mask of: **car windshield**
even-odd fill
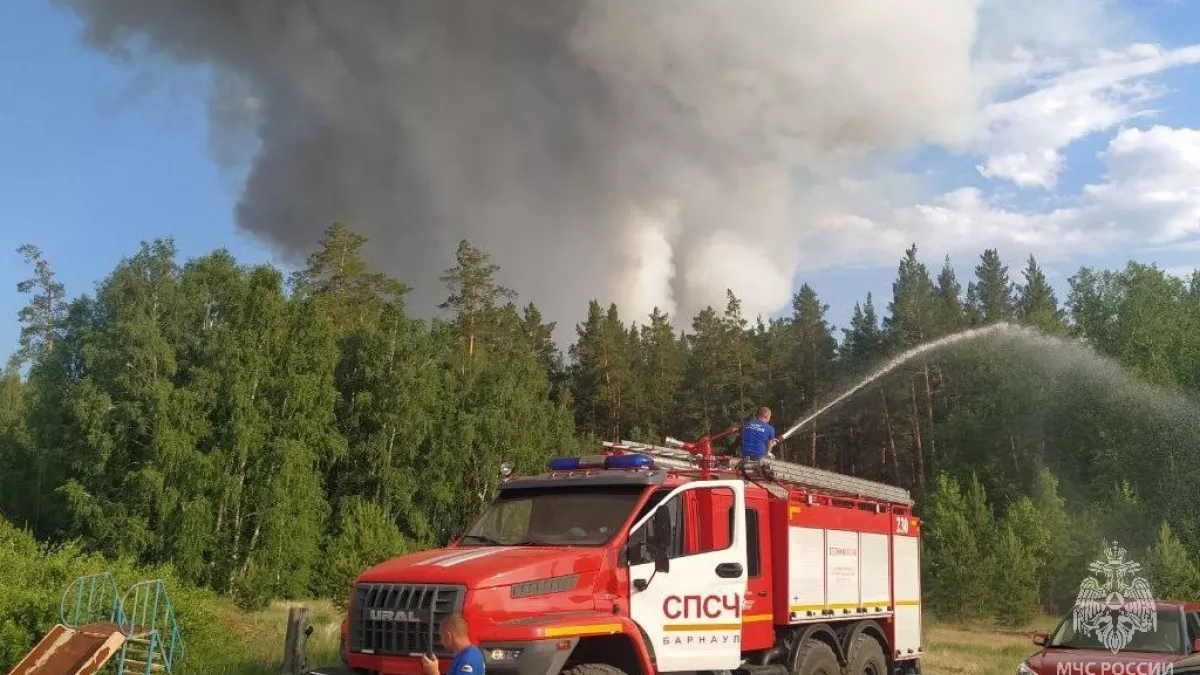
[[[641,486],[571,486],[540,488],[516,488],[503,491],[461,539],[461,545],[553,545],[600,546],[610,540],[629,515],[645,488]]]
[[[1124,652],[1175,653],[1181,654],[1185,652],[1180,623],[1180,613],[1176,610],[1158,610],[1156,624],[1152,630],[1133,630],[1130,634],[1129,641],[1118,650]],[[1108,650],[1097,635],[1104,629],[1085,631],[1083,625],[1077,627],[1074,615],[1068,615],[1058,628],[1047,646],[1054,648],[1073,649]],[[1105,613],[1088,623],[1092,625],[1110,623],[1115,629],[1117,620],[1126,618]]]

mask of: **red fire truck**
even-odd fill
[[[468,619],[472,641],[483,649],[488,675],[645,675],[679,671],[740,672],[749,675],[919,675],[921,654],[920,525],[906,489],[771,459],[766,476],[739,467],[739,460],[714,456],[711,445],[726,434],[716,434],[689,444],[667,439],[667,446],[607,442],[603,455],[552,459],[545,473],[517,477],[506,464],[497,498],[463,535],[446,548],[397,557],[366,570],[354,582],[342,635],[342,658],[348,672],[411,675],[421,673],[420,654],[436,653],[444,673],[452,656],[440,642],[437,624],[454,611]]]

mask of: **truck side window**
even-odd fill
[[[689,554],[727,550],[731,545],[733,532],[732,522],[724,515],[734,502],[734,494],[731,489],[723,487],[707,487],[690,491],[692,512],[688,522],[696,522],[700,525],[689,545]]]
[[[749,578],[758,578],[761,573],[761,552],[759,512],[758,508],[747,507],[745,514],[745,520],[747,548],[747,569]],[[730,507],[727,514],[729,527],[732,532],[735,515],[735,507]]]
[[[761,551],[759,513],[758,508],[747,508],[745,513],[746,518],[748,577],[757,578],[761,573]]]
[[[653,548],[665,551],[670,559],[682,555],[684,539],[684,529],[682,525],[683,501],[682,494],[674,497],[656,512],[655,516],[629,537],[630,564],[639,564],[652,562],[652,558],[642,559],[636,558],[640,543],[647,543]],[[634,519],[635,523],[660,504],[671,490],[663,489],[653,494],[642,509]]]

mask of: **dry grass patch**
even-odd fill
[[[303,606],[309,609],[309,619],[314,629],[307,646],[309,667],[336,665],[339,661],[338,654],[339,631],[342,615],[331,603],[323,601],[285,602],[274,602],[265,610],[248,614],[237,609],[231,601],[222,613],[222,621],[238,638],[238,644],[230,645],[227,660],[212,664],[191,664],[193,672],[217,675],[278,675],[281,666],[289,609],[293,606]]]
[[[1043,617],[1027,626],[1016,628],[1001,628],[984,624],[955,624],[932,621],[928,623],[925,630],[926,642],[926,656],[922,663],[923,671],[940,675],[1012,675],[1019,663],[1038,649],[1032,642],[1032,635],[1039,631],[1049,631],[1055,625],[1055,618]]]

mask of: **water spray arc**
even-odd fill
[[[784,440],[828,410],[849,397],[864,387],[880,378],[911,359],[931,351],[960,342],[995,333],[1022,330],[1018,325],[1007,323],[996,323],[983,327],[970,329],[949,335],[913,348],[895,357],[855,385],[788,429],[780,438]]]

